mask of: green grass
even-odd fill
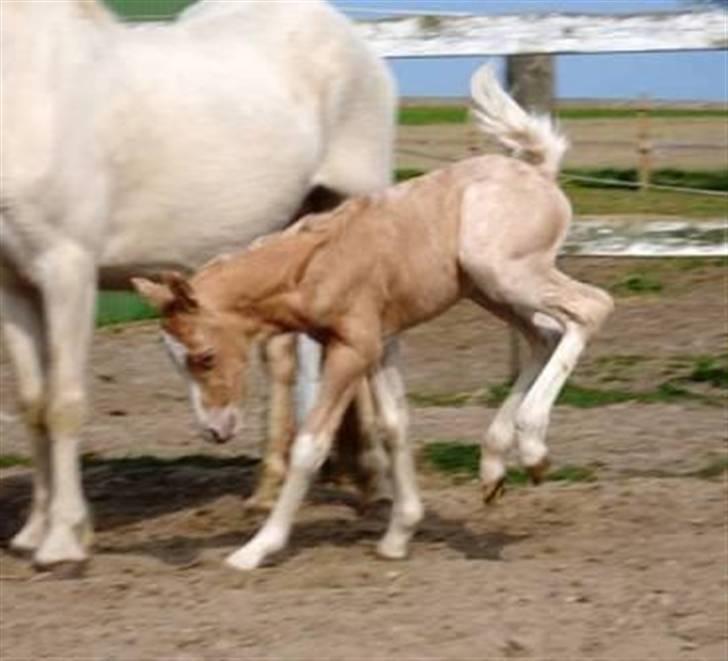
[[[717,363],[721,358],[709,357],[702,357],[697,359],[693,370],[686,379],[698,383],[707,383],[712,386],[717,388],[728,389],[728,368]]]
[[[398,117],[400,125],[409,126],[416,126],[438,124],[461,124],[467,121],[468,111],[465,105],[438,105],[407,105],[400,107]],[[594,107],[564,107],[557,110],[556,116],[561,120],[622,119],[635,119],[639,113],[638,108]],[[721,118],[728,119],[728,112],[718,108],[665,108],[652,108],[648,113],[651,118],[667,119],[680,118]]]
[[[426,464],[438,471],[459,478],[473,479],[479,476],[480,449],[478,445],[456,441],[436,441],[424,445],[422,455]],[[672,478],[688,478],[711,479],[720,477],[728,471],[728,457],[720,457],[700,469],[684,472],[650,471],[646,474],[653,477]],[[546,481],[576,483],[597,481],[597,466],[564,465],[549,471],[545,477]],[[506,482],[512,486],[528,484],[528,476],[523,470],[510,468],[506,473]]]
[[[659,185],[682,187],[715,191],[728,192],[728,169],[706,170],[685,170],[673,168],[662,168],[652,171],[650,180],[652,184]],[[624,182],[624,189],[633,190],[629,185],[638,182],[639,176],[637,168],[624,168],[605,167],[601,168],[590,168],[568,169],[564,171],[565,175],[589,176],[598,179],[603,179]],[[606,185],[596,182],[579,181],[578,185],[583,188],[604,188]],[[608,186],[613,190],[619,190],[618,185]]]
[[[2,469],[20,466],[30,466],[32,462],[29,458],[13,454],[0,454],[0,469]]]
[[[106,4],[116,12],[120,16],[127,19],[133,18],[138,19],[166,17],[172,17],[193,3],[196,0],[104,0]]]
[[[575,181],[565,181],[562,187],[571,201],[575,215],[623,215],[674,216],[682,218],[715,218],[726,217],[728,210],[728,199],[717,196],[703,196],[690,193],[651,190],[643,191],[609,187],[599,188],[588,188]]]
[[[688,388],[690,383],[703,379],[717,382],[719,388],[726,388],[725,381],[728,376],[728,370],[710,363],[708,367],[693,372],[691,376],[670,379],[660,384],[650,391],[634,391],[611,388],[595,388],[582,386],[572,383],[566,383],[557,400],[557,405],[585,409],[627,402],[637,402],[647,404],[681,401],[693,401],[712,406],[723,406],[725,400],[721,397],[692,392]],[[487,390],[464,391],[448,393],[424,393],[412,392],[408,393],[408,400],[412,406],[421,408],[432,407],[460,407],[468,405],[476,405],[495,407],[502,403],[510,390],[510,384],[498,384]]]
[[[653,274],[642,272],[634,272],[626,275],[618,282],[609,288],[613,294],[624,296],[627,295],[654,294],[662,291],[663,286],[659,279]]]
[[[478,476],[479,469],[480,449],[477,445],[454,441],[439,441],[425,444],[423,451],[423,455],[426,462],[438,471],[453,475],[474,478]],[[590,482],[596,480],[595,470],[591,467],[566,465],[551,471],[546,475],[546,481],[575,482]],[[506,479],[507,483],[514,485],[528,484],[528,475],[521,469],[508,469]]]
[[[702,468],[691,473],[692,476],[704,479],[709,479],[719,477],[728,472],[728,457],[721,457]]]
[[[158,316],[157,312],[137,295],[130,292],[101,292],[98,300],[96,321],[97,327],[155,318]]]

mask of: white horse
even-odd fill
[[[87,398],[85,379],[97,286],[125,288],[130,276],[163,268],[195,269],[218,253],[242,247],[256,237],[287,225],[312,195],[324,192],[345,196],[384,187],[390,180],[395,93],[385,66],[363,44],[348,21],[323,1],[287,2],[203,0],[171,24],[136,26],[121,23],[96,0],[1,2],[1,39],[0,286],[3,334],[17,374],[20,404],[33,439],[35,468],[33,498],[28,521],[10,543],[13,549],[32,553],[39,567],[68,562],[75,567],[87,559],[91,528],[80,479],[79,442]]]

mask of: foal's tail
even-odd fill
[[[569,145],[567,139],[557,128],[549,116],[529,114],[514,101],[499,84],[490,65],[486,64],[477,70],[471,80],[472,114],[479,128],[512,152],[514,156],[532,164],[537,167],[548,176],[555,178],[559,172],[561,160]]]

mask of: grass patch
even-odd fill
[[[135,294],[130,292],[101,292],[98,298],[96,320],[97,327],[142,320],[157,318],[159,313]]]
[[[461,124],[467,121],[468,115],[467,105],[408,105],[400,107],[398,117],[400,125],[415,126],[434,124]],[[626,119],[634,120],[638,117],[639,109],[626,107],[621,108],[613,107],[566,107],[557,109],[556,116],[561,120]],[[710,118],[723,119],[728,118],[728,112],[718,108],[667,108],[655,108],[649,111],[649,116],[653,118],[671,119],[680,118],[694,119],[699,118]]]
[[[712,462],[703,468],[693,472],[689,475],[703,479],[708,479],[720,477],[728,471],[728,457],[722,457]]]
[[[689,193],[650,190],[644,191],[615,188],[586,188],[578,182],[567,181],[562,184],[564,190],[570,199],[576,215],[654,215],[677,216],[684,218],[718,218],[725,217],[727,204],[725,198],[714,196],[701,196]]]
[[[461,477],[475,478],[479,475],[480,446],[456,441],[438,441],[425,444],[423,451],[423,455],[427,464],[441,472]],[[590,482],[597,479],[594,467],[567,465],[551,471],[545,476],[547,481],[574,482]],[[528,477],[524,470],[518,469],[507,469],[506,482],[512,485],[522,485],[528,483]]]
[[[697,358],[694,368],[686,380],[698,383],[706,383],[717,388],[728,389],[728,368],[717,363],[721,358],[707,357]]]
[[[557,109],[556,116],[562,120],[618,119],[634,119],[638,117],[639,109],[626,107],[621,108],[613,107],[569,107]],[[718,108],[693,108],[665,107],[663,108],[653,108],[649,110],[648,115],[653,118],[671,119],[676,118],[716,118],[723,119],[728,118],[728,111]]]
[[[659,403],[669,403],[677,401],[693,401],[713,406],[724,405],[724,401],[718,397],[692,392],[683,386],[689,381],[695,381],[691,377],[671,379],[657,386],[654,390],[637,392],[610,388],[591,388],[568,382],[559,395],[556,405],[586,409],[628,402],[635,402],[648,404]],[[481,390],[447,393],[408,393],[408,400],[414,407],[459,407],[469,405],[480,405],[497,408],[505,399],[512,388],[509,384],[499,384],[490,387],[489,391]],[[710,367],[709,375],[718,380],[719,387],[725,387],[726,369]]]
[[[651,174],[651,183],[658,185],[674,186],[726,192],[728,188],[728,169],[712,170],[683,170],[672,168],[655,169]],[[565,170],[564,175],[576,175],[623,182],[626,189],[632,189],[630,185],[638,182],[639,176],[636,168],[583,168]],[[597,182],[579,181],[574,184],[584,188],[603,188],[606,186]],[[615,185],[609,185],[613,190],[620,188]]]
[[[466,122],[468,115],[467,107],[454,105],[452,106],[404,106],[399,108],[398,115],[398,124],[405,126],[416,126],[436,124],[461,124]]]
[[[662,291],[663,286],[659,279],[650,273],[642,272],[636,272],[625,275],[619,282],[609,288],[615,295],[629,295],[652,294]]]
[[[28,458],[13,454],[0,454],[0,469],[15,467],[20,466],[30,466],[33,462]]]
[[[173,17],[197,0],[104,0],[106,4],[120,16],[126,19],[137,19],[142,20],[153,19],[161,17]]]

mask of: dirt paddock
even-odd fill
[[[66,580],[35,574],[26,561],[0,552],[0,658],[10,659],[479,659],[494,658],[720,660],[728,658],[726,486],[726,391],[708,383],[685,380],[698,362],[712,356],[725,368],[727,331],[725,267],[713,262],[570,259],[564,263],[568,272],[618,292],[618,309],[581,363],[573,382],[594,389],[647,394],[666,382],[683,384],[688,394],[585,408],[562,405],[555,408],[549,438],[554,466],[588,466],[596,479],[511,488],[494,507],[483,508],[476,481],[435,471],[423,458],[421,448],[432,441],[477,442],[495,409],[475,404],[480,394],[508,377],[508,343],[504,327],[467,303],[405,336],[403,361],[412,407],[412,436],[420,452],[420,483],[428,513],[406,562],[385,562],[374,557],[373,548],[385,525],[382,513],[359,517],[349,487],[318,484],[298,519],[290,549],[272,564],[248,575],[223,569],[222,558],[246,540],[260,523],[260,516],[243,511],[241,498],[254,484],[263,405],[260,396],[248,403],[246,428],[240,439],[218,449],[198,441],[181,383],[160,347],[153,323],[101,330],[96,338],[92,363],[93,416],[85,431],[87,458],[84,477],[96,524],[95,555],[82,579]],[[25,465],[0,469],[0,541],[7,542],[28,507],[31,474]],[[28,457],[24,433],[18,421],[5,414],[0,422],[0,453],[4,457]],[[0,410],[12,412],[13,382],[5,355],[0,354]],[[652,292],[639,295],[619,287],[640,277],[653,283]]]

